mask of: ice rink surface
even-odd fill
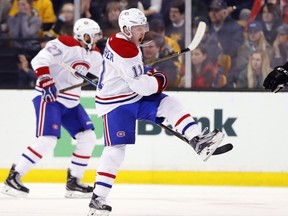
[[[158,185],[136,185],[115,184],[113,189],[110,194],[109,203],[113,208],[111,216],[288,216],[288,188],[264,187],[232,187],[192,186]],[[89,209],[88,204],[91,199],[68,199],[64,198],[65,188],[64,184],[25,183],[30,189],[29,197],[25,199],[16,199],[0,193],[0,216],[86,216]],[[4,183],[0,183],[1,190]]]

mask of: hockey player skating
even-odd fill
[[[151,121],[159,124],[166,118],[171,125],[188,139],[190,144],[197,153],[202,156],[205,161],[209,158],[219,145],[225,135],[217,129],[205,135],[201,134],[199,127],[189,113],[183,109],[182,105],[174,98],[167,95],[161,92],[167,87],[167,79],[165,73],[151,71],[147,74],[144,74],[141,49],[139,47],[148,29],[148,24],[145,16],[139,9],[131,8],[132,9],[122,11],[118,20],[121,32],[111,36],[108,40],[103,55],[104,60],[100,75],[96,96],[96,110],[99,116],[103,116],[105,145],[97,170],[97,174],[93,196],[89,204],[90,209],[88,215],[93,216],[98,215],[107,216],[113,208],[105,202],[112,187],[119,168],[124,159],[126,145],[135,143],[135,128],[137,119]]]
[[[99,26],[95,21],[85,18],[81,18],[74,23],[74,37],[70,36],[61,36],[57,39],[48,42],[46,46],[35,56],[31,63],[37,77],[38,77],[36,89],[37,95],[33,100],[36,116],[36,131],[37,141],[26,149],[23,153],[18,163],[13,165],[3,187],[2,192],[6,194],[18,197],[26,197],[30,190],[21,183],[21,176],[25,175],[42,157],[53,150],[60,135],[60,129],[62,125],[77,142],[76,147],[72,155],[71,162],[67,175],[66,192],[65,197],[91,197],[93,188],[80,182],[88,163],[93,150],[96,144],[96,137],[94,131],[94,127],[91,120],[79,101],[81,92],[81,87],[65,92],[58,92],[56,91],[84,81],[81,78],[67,70],[62,68],[59,63],[64,62],[83,74],[92,78],[98,75],[100,67],[102,63],[102,57],[95,44],[101,37],[101,30]]]

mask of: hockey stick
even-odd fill
[[[178,52],[175,52],[168,55],[164,57],[154,60],[150,62],[146,63],[146,65],[152,65],[156,63],[164,61],[178,56],[183,54],[187,52],[193,51],[196,47],[197,48],[203,37],[205,33],[206,29],[206,23],[202,21],[200,21],[194,37],[190,44],[189,43],[188,47]]]
[[[205,33],[206,29],[206,23],[202,21],[200,21],[194,37],[190,44],[189,43],[188,47],[178,52],[172,53],[162,58],[157,59],[153,61],[147,63],[144,65],[152,65],[156,63],[164,61],[178,56],[187,52],[189,52],[193,50],[198,46],[202,39]],[[74,85],[67,88],[61,90],[62,92],[73,89],[78,87],[82,87],[92,84],[88,82],[90,81],[84,80],[87,81],[80,84]],[[95,81],[94,79],[93,81]]]
[[[93,79],[93,80],[81,74],[80,72],[76,71],[76,70],[65,63],[63,62],[59,63],[60,66],[66,69],[72,73],[75,74],[80,77],[89,84],[95,87],[97,87],[98,81],[98,79]],[[79,83],[81,84],[77,84],[60,90],[59,92],[64,92],[78,87],[82,87],[84,83]]]
[[[230,143],[228,143],[223,145],[219,147],[218,147],[212,155],[217,155],[225,153],[231,151],[233,149],[233,145]],[[163,124],[158,124],[160,127],[171,133],[177,137],[190,145],[189,140],[186,138],[181,134],[176,131],[175,131],[172,129]]]

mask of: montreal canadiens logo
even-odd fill
[[[116,135],[118,136],[116,137],[124,137],[125,136],[125,132],[123,131],[118,131]]]
[[[76,62],[72,64],[72,68],[76,70],[78,72],[84,75],[86,75],[86,74],[89,70],[90,69],[90,65],[86,62]],[[74,77],[78,79],[81,78],[78,75],[74,74]]]

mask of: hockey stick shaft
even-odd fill
[[[185,142],[189,144],[189,140],[183,136],[179,133],[175,131],[167,126],[163,124],[158,124],[159,126],[168,132],[169,132],[171,133]]]
[[[76,70],[65,63],[63,62],[62,61],[59,65],[64,68],[71,72],[71,73],[75,74],[80,77],[84,80],[86,81],[87,85],[89,85],[89,84],[95,87],[97,87],[98,81],[98,79],[93,79],[93,80],[85,76],[79,72],[77,71]],[[82,87],[84,83],[79,83],[81,84],[77,84],[60,90],[59,92],[64,92],[78,87]]]
[[[147,63],[144,65],[152,65],[156,63],[171,59],[172,58],[176,57],[190,51],[194,50],[198,46],[202,39],[205,33],[206,29],[206,24],[207,23],[200,21],[194,37],[193,39],[187,48],[184,49],[179,52],[172,53],[166,56],[155,60]],[[80,84],[74,85],[72,86],[61,90],[62,92],[73,89],[78,87],[82,87],[92,84],[87,81]]]
[[[188,47],[184,49],[179,52],[172,53],[164,57],[157,59],[154,60],[150,62],[146,63],[146,65],[152,65],[156,63],[164,61],[178,56],[183,54],[187,52],[193,51],[196,47],[197,48],[201,41],[205,33],[206,29],[206,23],[202,21],[198,23],[199,24],[195,34],[192,41],[191,42],[188,46]]]

